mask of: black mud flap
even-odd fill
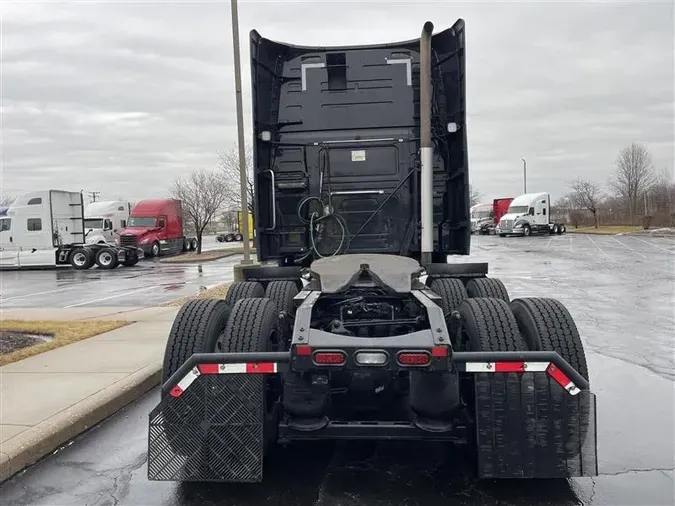
[[[596,403],[594,394],[588,390],[581,390],[573,396],[552,379],[538,373],[523,373],[492,374],[478,373],[475,378],[476,410],[476,437],[479,478],[564,478],[597,475]]]
[[[164,395],[159,405],[152,410],[149,417],[148,458],[148,480],[175,481],[261,482],[263,477],[264,410],[263,395],[263,376],[259,374],[213,374],[197,376],[187,389],[174,398],[175,392]]]

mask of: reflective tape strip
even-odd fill
[[[472,373],[497,373],[520,372],[545,372],[550,376],[568,392],[572,395],[577,395],[581,391],[560,369],[550,362],[466,362],[464,371]]]
[[[553,364],[550,364],[546,371],[551,377],[567,391],[572,395],[576,395],[580,393],[580,389],[557,367]]]
[[[194,367],[181,380],[176,386],[174,386],[170,392],[170,395],[174,397],[178,397],[194,382],[197,377],[201,375],[200,370],[196,367]]]
[[[483,372],[492,373],[517,372],[545,372],[551,363],[547,362],[467,362],[465,365],[465,371],[475,373]]]
[[[203,374],[262,374],[277,373],[277,363],[262,362],[260,363],[238,363],[216,364],[199,364],[198,367],[202,375]]]
[[[264,362],[256,363],[239,363],[217,364],[199,364],[188,372],[177,385],[173,387],[169,393],[173,397],[180,397],[189,386],[201,375],[230,374],[273,374],[278,372],[277,363]]]

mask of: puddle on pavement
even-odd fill
[[[4,330],[0,332],[0,355],[6,354],[41,343],[51,341],[54,336],[28,333],[25,332],[11,331]]]

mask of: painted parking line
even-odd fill
[[[112,299],[126,296],[147,291],[152,290],[158,288],[158,285],[152,285],[154,286],[146,287],[141,289],[125,292],[110,296],[91,300],[63,307],[68,308],[78,307],[94,303]]]
[[[603,250],[598,245],[590,236],[586,234],[586,236],[589,240],[605,257],[609,259],[610,258],[608,254]]]
[[[62,292],[70,290],[77,288],[76,286],[70,286],[58,289],[40,292],[36,292],[7,298],[2,298],[0,294],[0,301],[5,302],[36,296]]]
[[[613,240],[625,248],[632,252],[640,255],[644,258],[647,258],[647,256],[641,252],[630,247],[624,243],[612,236],[610,236]]]
[[[671,254],[673,253],[673,250],[668,249],[657,245],[651,242],[647,241],[644,240],[634,236],[627,236],[630,237],[636,240],[640,241],[653,247]]]

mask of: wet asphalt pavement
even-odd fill
[[[0,272],[0,304],[1,308],[27,307],[147,306],[160,305],[180,297],[196,293],[203,289],[233,280],[232,266],[241,260],[240,254],[214,261],[187,264],[165,263],[148,257],[131,268],[120,267],[113,270],[103,270],[96,268],[85,271],[78,271],[69,267],[47,270],[13,270]],[[205,237],[202,251],[241,247],[241,243],[217,243],[214,237]]]
[[[562,481],[478,481],[467,467],[467,457],[460,452],[448,452],[441,444],[349,442],[295,445],[277,452],[266,466],[263,486],[189,485],[148,481],[145,463],[147,454],[147,415],[159,399],[157,389],[0,487],[0,503],[10,505],[167,506],[218,505],[413,506],[501,504],[518,505],[674,505],[675,453],[674,342],[675,240],[671,238],[595,237],[571,234],[559,237],[521,238],[475,237],[471,257],[460,261],[490,261],[490,275],[504,280],[512,298],[528,295],[555,297],[567,304],[584,338],[593,390],[597,397],[598,423],[598,451],[600,476]]]

